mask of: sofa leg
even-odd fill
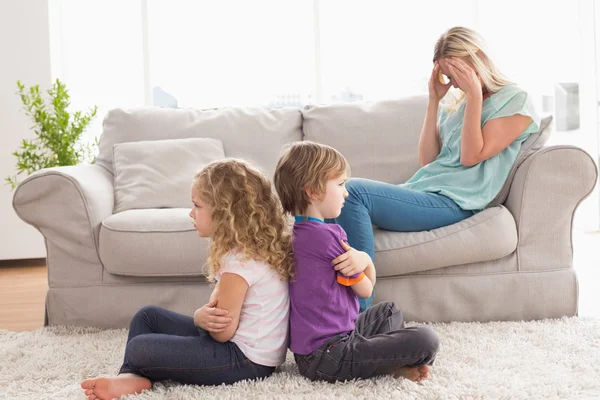
[[[44,325],[42,326],[46,327],[49,325],[48,322],[48,301],[47,296],[46,296],[44,312]]]

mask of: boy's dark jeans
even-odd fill
[[[192,317],[176,313],[159,307],[147,306],[138,311],[131,322],[123,364],[119,373],[133,373],[147,378],[151,381],[173,380],[181,383],[203,385],[211,385],[230,384],[241,380],[263,378],[272,374],[276,368],[257,364],[249,360],[234,342],[229,341],[221,343],[213,339],[209,333],[195,326]]]
[[[347,334],[337,335],[311,354],[307,355],[295,355],[296,362],[302,375],[312,380],[321,380],[331,382],[350,380],[357,378],[368,378],[376,376],[396,373],[401,367],[415,367],[433,364],[439,345],[439,337],[433,329],[424,325],[405,327],[402,313],[390,302],[381,302],[359,314],[356,324],[355,330]]]

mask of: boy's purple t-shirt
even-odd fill
[[[346,333],[354,330],[359,308],[358,298],[351,287],[341,285],[337,281],[337,274],[331,261],[345,252],[339,240],[347,241],[346,232],[338,225],[309,220],[295,223],[293,230],[293,246],[296,263],[295,278],[289,283],[290,306],[290,349],[294,354],[308,355],[320,347],[329,339],[339,334]]]

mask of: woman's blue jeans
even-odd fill
[[[349,194],[340,216],[334,220],[344,229],[347,234],[349,244],[357,250],[366,251],[374,261],[374,242],[373,225],[385,230],[403,232],[413,232],[431,230],[456,223],[473,215],[473,211],[462,210],[454,201],[447,197],[438,194],[419,192],[396,185],[360,178],[350,178],[345,185]],[[359,299],[361,312],[368,308],[372,301],[373,296],[367,299]]]

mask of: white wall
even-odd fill
[[[0,247],[0,259],[44,258],[46,254],[42,235],[33,228],[19,219],[12,208],[12,193],[8,185],[3,185],[5,176],[15,174],[16,159],[11,153],[17,149],[22,139],[26,137],[32,137],[30,130],[31,122],[21,109],[20,99],[15,93],[17,89],[16,81],[21,80],[27,87],[38,83],[41,88],[47,89],[51,83],[48,24],[48,0],[0,1],[0,48],[1,52],[0,73]]]

